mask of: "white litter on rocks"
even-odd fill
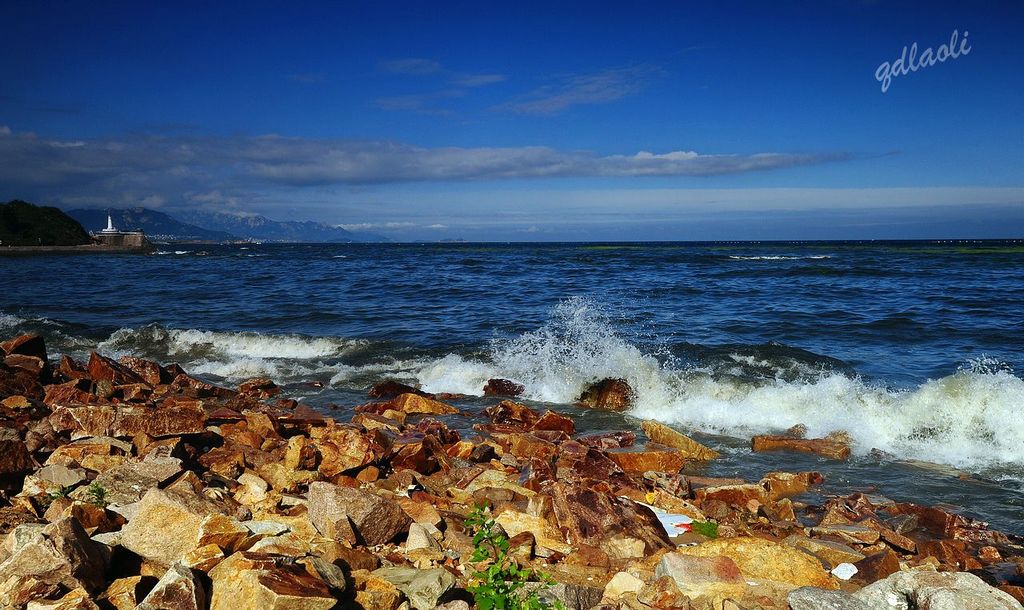
[[[831,573],[842,580],[846,581],[853,577],[858,571],[857,567],[850,563],[841,563],[831,570]]]
[[[658,508],[641,502],[636,502],[651,510],[665,529],[670,538],[676,536],[692,531],[690,525],[694,520],[688,516],[679,514],[669,513]]]

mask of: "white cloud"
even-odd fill
[[[257,188],[259,183],[296,187],[423,182],[478,181],[537,178],[677,176],[707,176],[777,169],[848,159],[852,156],[844,153],[810,153],[706,154],[683,150],[657,154],[648,152],[603,156],[583,151],[564,151],[542,146],[504,147],[422,147],[398,142],[288,137],[273,135],[255,137],[133,136],[68,141],[42,138],[35,134],[0,134],[0,182],[13,190],[30,185],[60,188],[69,196],[80,195],[74,190],[89,190],[96,194],[127,193],[136,198],[157,194],[170,201],[190,197],[196,201],[237,199],[239,189]]]
[[[523,114],[547,115],[556,114],[572,106],[581,105],[609,103],[637,93],[653,78],[662,73],[661,69],[652,65],[642,64],[633,66],[610,69],[592,73],[563,76],[555,83],[543,86],[525,95],[519,100],[502,105],[498,109]]]

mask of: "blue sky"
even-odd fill
[[[67,207],[144,205],[168,211],[193,207],[282,218],[313,219],[404,239],[460,238],[490,240],[1024,237],[1024,51],[1019,43],[1024,3],[823,2],[607,3],[293,3],[286,11],[261,3],[188,4],[8,2],[0,8],[5,34],[0,41],[0,199],[20,198]],[[920,50],[947,43],[954,30],[967,35],[970,53],[895,78],[883,94],[874,72],[916,41]]]

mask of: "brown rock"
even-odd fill
[[[373,398],[389,400],[403,394],[415,394],[427,397],[432,397],[433,395],[403,383],[392,380],[387,380],[376,384],[368,391],[368,395]]]
[[[700,506],[712,501],[719,501],[731,506],[745,506],[753,500],[763,505],[769,501],[767,491],[761,485],[753,484],[742,484],[738,485],[729,485],[711,486],[699,488],[694,491],[694,498]]]
[[[888,549],[875,554],[853,563],[859,569],[855,577],[859,582],[868,583],[872,583],[885,578],[894,573],[900,571],[900,566],[899,557],[892,551]]]
[[[622,450],[610,450],[606,452],[607,457],[624,471],[630,473],[642,473],[650,471],[662,473],[677,473],[685,465],[687,458],[686,454],[676,449],[648,449],[641,450],[628,449]]]
[[[389,402],[389,406],[398,411],[408,414],[427,414],[436,415],[457,413],[459,410],[454,407],[433,399],[413,393],[406,393],[398,396]]]
[[[237,445],[233,443],[226,443],[225,445],[211,449],[200,456],[198,461],[201,466],[213,473],[229,479],[235,479],[241,475],[245,467],[245,458],[244,451]]]
[[[231,397],[235,393],[228,389],[219,387],[203,381],[184,373],[180,373],[174,377],[170,385],[180,389],[187,395],[194,398],[220,397],[225,398]]]
[[[651,441],[658,444],[679,449],[688,459],[701,460],[709,460],[718,457],[719,453],[699,443],[677,431],[658,422],[648,420],[641,423],[641,428]]]
[[[483,388],[483,392],[485,396],[497,396],[516,397],[522,394],[525,390],[525,386],[506,379],[500,379],[496,378],[488,380]]]
[[[254,396],[260,399],[265,399],[280,394],[281,390],[271,379],[264,377],[257,377],[245,381],[239,385],[239,393]]]
[[[127,367],[111,359],[101,355],[96,352],[92,352],[87,367],[91,380],[98,382],[102,380],[111,382],[114,385],[119,385],[139,383],[146,383],[143,379]]]
[[[29,398],[42,399],[45,394],[38,378],[30,374],[9,367],[0,363],[0,396],[22,395]]]
[[[548,410],[533,424],[532,430],[537,431],[545,431],[562,432],[568,435],[575,434],[575,425],[572,419],[565,415]]]
[[[34,380],[49,381],[49,365],[45,360],[32,356],[18,354],[10,355],[3,359],[3,362],[6,367],[14,372],[23,374]]]
[[[19,354],[37,358],[45,362],[48,358],[44,339],[40,335],[26,334],[14,338],[0,344],[0,350],[3,350],[5,356]]]
[[[634,396],[634,391],[624,379],[607,378],[590,385],[581,395],[578,399],[579,406],[616,411],[624,411],[631,406]]]
[[[88,379],[88,372],[85,367],[67,355],[62,355],[59,362],[58,371],[59,375],[66,380],[73,380]]]
[[[636,439],[635,433],[628,431],[618,431],[589,435],[580,437],[576,440],[581,444],[598,449],[608,449],[632,447],[635,443]]]
[[[28,472],[34,469],[36,465],[24,442],[18,439],[15,433],[14,438],[4,438],[0,437],[0,475],[20,474]]]
[[[490,419],[493,424],[512,426],[519,429],[530,429],[540,417],[538,413],[525,405],[509,400],[504,400],[497,404],[487,408],[482,412]]]
[[[905,552],[913,553],[917,551],[917,545],[915,541],[891,529],[885,524],[875,517],[868,517],[856,523],[858,525],[869,528],[878,532],[883,540],[890,545]]]
[[[178,405],[155,408],[140,406],[87,405],[74,407],[58,405],[48,419],[54,430],[76,432],[96,436],[126,436],[133,437],[143,433],[153,437],[178,436],[205,432],[206,414],[201,407]]]
[[[580,483],[559,483],[551,486],[554,513],[559,526],[565,530],[572,544],[585,543],[600,547],[603,540],[617,536],[639,540],[648,554],[672,545],[664,528],[651,510],[628,499],[615,496],[606,489],[602,490],[599,486],[586,486]]]
[[[323,482],[314,482],[309,485],[308,500],[309,517],[314,526],[325,537],[338,540],[347,539],[350,531],[356,536],[356,541],[370,546],[387,543],[400,533],[406,531],[411,520],[397,502],[369,492],[341,487]]]
[[[513,455],[520,458],[536,458],[544,461],[549,460],[556,455],[558,451],[558,447],[553,443],[543,440],[532,434],[524,433],[513,433],[508,435],[503,439],[507,444],[507,451]]]
[[[925,541],[918,546],[918,558],[934,557],[943,564],[953,568],[958,571],[976,568],[972,564],[977,561],[966,551],[966,545],[963,541],[951,540]]]
[[[818,472],[803,472],[799,473],[779,472],[769,472],[761,479],[760,483],[768,492],[769,500],[777,500],[802,494],[813,484],[817,484],[824,480]]]
[[[7,409],[18,410],[33,408],[33,402],[26,397],[21,395],[16,395],[14,396],[9,396],[1,401],[0,400],[0,405]]]
[[[567,544],[559,529],[544,518],[513,510],[504,510],[495,517],[496,522],[501,525],[510,538],[525,533],[532,534],[537,555],[547,557],[554,553],[571,554],[573,547]]]
[[[118,360],[118,363],[136,375],[143,382],[151,387],[155,387],[163,383],[168,383],[172,380],[157,363],[134,356],[124,356]]]
[[[343,472],[364,466],[376,460],[382,454],[383,449],[373,442],[370,437],[357,428],[346,426],[329,426],[317,430],[312,440],[315,444],[321,457],[318,469],[320,473],[327,477],[333,477]]]
[[[43,401],[45,404],[52,407],[58,404],[79,403],[88,403],[97,398],[89,390],[90,382],[81,380],[74,380],[65,383],[46,386]]]
[[[816,454],[830,459],[845,460],[849,458],[851,451],[850,446],[843,442],[826,439],[802,439],[776,435],[760,435],[752,437],[752,450],[758,452],[781,450]]]
[[[832,525],[824,525],[811,528],[811,534],[817,536],[828,536],[837,538],[847,543],[870,545],[878,541],[880,537],[880,533],[872,529],[857,525],[836,524]]]

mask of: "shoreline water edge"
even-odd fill
[[[0,399],[3,501],[0,510],[0,602],[8,607],[228,609],[247,598],[250,608],[467,608],[473,605],[487,566],[469,517],[480,507],[505,546],[502,556],[539,584],[525,584],[541,604],[577,609],[720,608],[935,608],[926,601],[943,599],[980,609],[1021,608],[1024,540],[938,506],[898,501],[868,491],[833,497],[817,493],[829,475],[816,470],[788,472],[767,468],[750,479],[693,475],[690,466],[720,460],[719,452],[665,424],[645,419],[636,428],[580,433],[574,414],[531,407],[520,401],[527,388],[507,379],[487,379],[482,409],[460,409],[459,395],[431,392],[390,379],[373,384],[361,405],[311,407],[266,377],[247,379],[230,388],[208,382],[176,365],[125,354],[116,360],[95,352],[79,362],[67,355],[51,361],[43,337],[23,334],[1,344]],[[823,466],[849,459],[851,438],[841,433],[811,439],[799,426],[782,434],[753,436],[750,455],[807,454]],[[636,392],[625,380],[611,377],[592,382],[579,397],[577,408],[584,413],[616,413],[629,408]]]

